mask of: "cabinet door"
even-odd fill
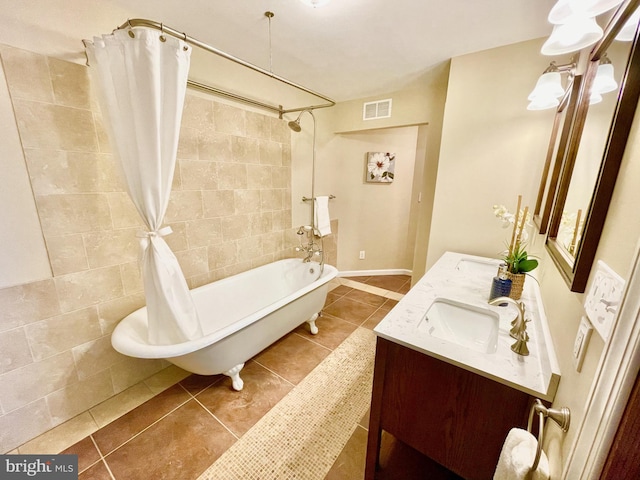
[[[469,480],[492,478],[503,443],[510,429],[514,427],[525,428],[532,399],[529,395],[478,375],[394,343],[379,339],[386,344],[386,363],[380,413],[380,428],[457,474]],[[380,380],[374,376],[374,382]]]

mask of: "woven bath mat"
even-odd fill
[[[358,328],[258,422],[201,475],[198,480],[261,480],[278,479],[323,480],[370,405],[375,347],[375,336],[372,331],[362,328]]]

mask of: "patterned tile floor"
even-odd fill
[[[62,452],[79,454],[80,480],[196,479],[203,472],[353,332],[360,326],[372,329],[397,302],[410,286],[410,276],[395,275],[380,277],[355,277],[339,280],[342,284],[330,291],[322,316],[318,321],[319,333],[313,337],[304,324],[247,362],[242,374],[246,385],[242,392],[232,391],[228,377],[191,375]],[[446,473],[423,476],[431,466],[423,464],[421,457],[406,447],[401,448],[389,437],[385,436],[381,464],[390,468],[380,471],[380,479],[449,478]],[[368,414],[363,418],[325,478],[329,480],[363,479],[366,446]]]

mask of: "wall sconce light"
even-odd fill
[[[577,51],[594,44],[603,37],[603,30],[597,23],[593,17],[585,17],[577,15],[571,17],[566,23],[555,25],[551,35],[543,45],[540,52],[544,55],[560,55]]]
[[[618,85],[614,77],[614,68],[606,53],[602,55],[599,63],[595,79],[591,89],[592,93],[601,94],[607,93],[617,89]]]
[[[575,67],[575,63],[557,66],[555,61],[552,61],[549,66],[538,79],[532,92],[529,94],[528,99],[530,102],[527,108],[529,110],[543,110],[557,107],[559,104],[559,98],[565,94],[565,90],[562,84],[561,73],[569,73],[573,76],[573,71]]]
[[[563,24],[567,22],[569,18],[576,14],[585,17],[595,17],[621,4],[623,0],[559,0],[552,8],[548,17],[548,21],[553,24]]]
[[[550,11],[548,18],[549,22],[554,24],[553,32],[544,44],[541,50],[542,55],[559,55],[577,51],[594,44],[603,37],[603,30],[596,22],[595,17],[621,4],[623,0],[559,0]]]
[[[558,98],[549,98],[539,97],[531,100],[527,107],[527,110],[534,111],[541,110],[545,110],[558,107],[560,102]]]
[[[602,95],[596,92],[592,92],[590,96],[589,102],[589,106],[590,105],[596,104],[602,102],[603,98]]]
[[[640,8],[638,8],[627,21],[622,28],[618,34],[615,38],[615,40],[620,41],[633,41],[640,19]]]

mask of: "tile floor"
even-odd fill
[[[222,375],[212,376],[192,375],[62,452],[79,454],[80,480],[195,479],[358,327],[373,328],[398,301],[384,296],[390,292],[405,293],[410,289],[410,277],[402,275],[379,277],[352,277],[336,288],[329,292],[323,315],[318,321],[319,333],[313,337],[304,324],[249,361],[241,373],[246,385],[242,392],[232,391],[229,378]],[[363,477],[368,418],[366,414],[326,478],[331,479],[354,479]],[[393,447],[383,459],[393,459]]]

